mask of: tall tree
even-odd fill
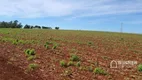
[[[56,30],[59,30],[59,27],[55,27]]]
[[[31,28],[30,25],[27,24],[23,27],[26,29],[30,29]]]

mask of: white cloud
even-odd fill
[[[140,0],[124,0],[126,1],[120,0],[122,1],[118,0],[76,0],[78,1],[74,0],[1,0],[0,3],[0,8],[1,12],[0,15],[10,16],[14,16],[26,18],[46,17],[50,17],[50,16],[54,17],[65,16],[72,16],[72,18],[71,19],[79,17],[93,16],[97,16],[113,14],[124,14],[142,12],[142,7],[141,9],[142,3],[141,5],[142,1]]]

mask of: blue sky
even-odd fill
[[[17,19],[18,20],[24,24],[38,25],[49,26],[53,27],[58,26],[62,29],[84,30],[106,31],[120,32],[120,25],[123,21],[123,30],[124,32],[133,33],[142,33],[142,0],[4,0],[0,2],[0,11],[1,9],[0,16],[0,21],[8,21]]]

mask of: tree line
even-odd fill
[[[0,28],[18,28],[31,29],[53,29],[50,27],[43,26],[35,25],[36,26],[25,24],[27,25],[23,25],[17,20],[13,20],[15,21],[6,22],[4,21],[0,22]],[[58,28],[60,27],[55,27],[56,30],[60,29]]]

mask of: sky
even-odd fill
[[[61,30],[62,29],[81,30],[86,30],[103,31],[120,32],[121,27],[121,23],[123,23],[123,32],[134,33],[142,33],[142,0],[0,0],[0,21],[6,21],[17,20],[23,24],[23,25],[27,24],[34,25],[48,26],[54,28],[55,26],[59,26]]]

